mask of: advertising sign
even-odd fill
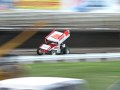
[[[20,0],[15,3],[15,4],[17,8],[30,9],[36,9],[49,10],[56,10],[60,9],[60,1],[62,0]]]
[[[77,11],[88,11],[93,9],[97,9],[105,6],[105,0],[63,0],[62,7],[64,10],[68,10],[72,11],[70,10]]]
[[[120,12],[120,0],[0,0],[0,10],[4,10],[13,9],[17,10],[18,9],[22,10],[24,9],[28,9],[43,10],[47,11],[48,10],[69,11],[73,11],[86,12],[100,10],[104,9],[105,10],[119,10]]]

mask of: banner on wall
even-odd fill
[[[45,11],[50,10],[66,11],[73,11],[86,12],[97,10],[103,10],[101,9],[108,10],[119,10],[120,12],[120,0],[0,0],[0,10],[4,10],[13,9],[17,10],[18,9],[30,9],[45,10]]]
[[[39,9],[42,10],[40,9],[45,10],[59,10],[61,5],[60,4],[61,0],[20,0],[15,3],[16,7],[16,8],[29,9]]]
[[[88,11],[94,8],[95,10],[95,8],[99,8],[104,7],[105,2],[104,1],[106,0],[18,0],[15,4],[17,8],[28,9],[32,9],[47,10],[59,10],[74,11]]]
[[[89,11],[93,9],[97,9],[100,8],[105,7],[105,0],[63,0],[62,3],[62,9],[67,10],[80,11]]]

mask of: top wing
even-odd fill
[[[52,31],[49,35],[44,38],[49,41],[58,42],[60,44],[66,40],[70,35],[70,31],[68,30],[63,31],[65,32],[54,31],[56,30]]]

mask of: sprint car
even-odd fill
[[[45,37],[45,44],[40,45],[38,49],[37,48],[37,53],[38,55],[47,54],[55,55],[58,54],[69,54],[70,52],[69,48],[67,47],[65,43],[63,43],[64,41],[70,37],[70,32],[67,28],[66,30],[63,31],[65,32],[61,32],[54,30],[49,34]]]

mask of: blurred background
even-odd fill
[[[77,54],[77,55],[102,53],[102,57],[103,58],[86,59],[86,55],[83,59],[79,58],[76,63],[73,64],[74,60],[74,56],[72,61],[67,60],[67,62],[57,63],[47,64],[49,63],[37,64],[25,64],[25,69],[23,65],[22,68],[16,68],[18,69],[12,68],[12,69],[20,71],[23,70],[22,74],[25,72],[29,73],[28,76],[57,76],[68,77],[81,78],[86,79],[89,83],[89,87],[93,90],[106,90],[110,86],[117,80],[120,79],[120,72],[119,68],[120,54],[119,55],[120,49],[120,0],[0,0],[0,57],[2,68],[3,68],[3,65],[12,67],[17,64],[10,59],[9,58],[13,56],[29,56],[38,57],[36,51],[39,46],[44,43],[45,36],[51,32],[54,27],[59,31],[63,31],[65,28],[69,28],[71,35],[69,39],[65,42],[70,49],[72,54]],[[1,77],[5,79],[5,78],[9,78],[19,76],[19,75],[12,74],[8,73],[8,76],[5,76],[4,69],[1,70]],[[107,58],[103,56],[109,53],[117,53],[117,56],[112,54],[112,59],[110,54]],[[23,57],[25,61],[29,61],[28,57]],[[57,74],[56,71],[62,69],[61,72]],[[60,67],[63,67],[67,68],[67,66],[72,68],[66,69]],[[13,64],[11,63],[8,65],[9,62],[13,62]],[[59,68],[56,70],[54,67]],[[19,57],[19,63],[21,60]],[[107,69],[103,68],[107,66]],[[38,69],[39,66],[42,69]],[[118,58],[113,58],[114,56]],[[5,66],[5,71],[7,69]],[[106,82],[103,80],[106,79]],[[69,75],[66,73],[70,73]],[[27,67],[27,72],[26,70]]]

